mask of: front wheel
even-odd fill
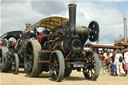
[[[55,81],[59,82],[63,79],[64,75],[65,66],[64,57],[61,51],[57,50],[56,50],[51,54],[50,59],[50,61],[49,68],[51,79]]]
[[[88,62],[89,66],[88,64],[87,68],[83,68],[83,73],[85,78],[89,80],[96,80],[98,78],[100,71],[100,64],[99,55],[98,57],[97,53],[93,52],[87,52],[87,54],[86,54],[89,60],[89,64]]]
[[[17,74],[19,70],[19,58],[17,54],[13,54],[12,57],[13,57],[12,66],[12,72],[15,74]]]

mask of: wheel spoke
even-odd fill
[[[55,57],[54,59],[54,64],[57,64]]]
[[[32,49],[29,47],[28,49],[30,53],[33,53]]]
[[[15,71],[16,65],[15,59],[12,63],[12,71]]]
[[[27,53],[27,56],[29,56],[31,55]]]
[[[26,65],[28,66],[28,70],[31,71],[32,69],[32,65],[30,64]]]
[[[28,52],[25,54],[27,55],[26,58],[27,62],[26,63],[28,72],[31,73],[33,67],[32,63],[33,65],[33,53],[32,55],[33,52],[31,48],[29,46],[28,48]]]
[[[29,60],[32,61],[33,61],[33,57],[31,56],[29,56]]]
[[[93,73],[91,69],[91,78],[93,78]]]
[[[58,76],[59,68],[58,61],[57,57],[54,57],[54,67],[56,78]]]

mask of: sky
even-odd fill
[[[77,5],[76,24],[79,26],[87,26],[88,28],[89,23],[93,20],[97,21],[99,23],[100,31],[100,37],[99,35],[100,43],[103,44],[113,44],[115,40],[119,40],[119,39],[123,38],[123,19],[125,16],[128,20],[128,0],[0,0],[0,35],[1,35],[7,32],[17,30],[22,30],[22,32],[25,28],[25,24],[28,23],[33,24],[44,18],[52,16],[60,16],[68,18],[68,9],[67,5],[70,3],[73,3],[73,1],[78,4]]]

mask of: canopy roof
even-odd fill
[[[1,39],[5,38],[9,39],[11,37],[17,37],[15,38],[19,37],[16,35],[19,35],[23,33],[22,31],[12,31],[8,32],[4,34],[1,36],[0,37]]]
[[[26,28],[24,32],[28,32],[35,29],[39,27],[43,27],[48,29],[51,30],[56,30],[58,26],[62,25],[63,23],[69,21],[67,18],[59,17],[49,17],[41,20],[37,23],[27,28]]]

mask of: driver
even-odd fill
[[[10,38],[9,39],[8,46],[10,47],[8,47],[11,53],[15,53],[16,49],[15,51],[15,47],[16,39],[12,37]]]

